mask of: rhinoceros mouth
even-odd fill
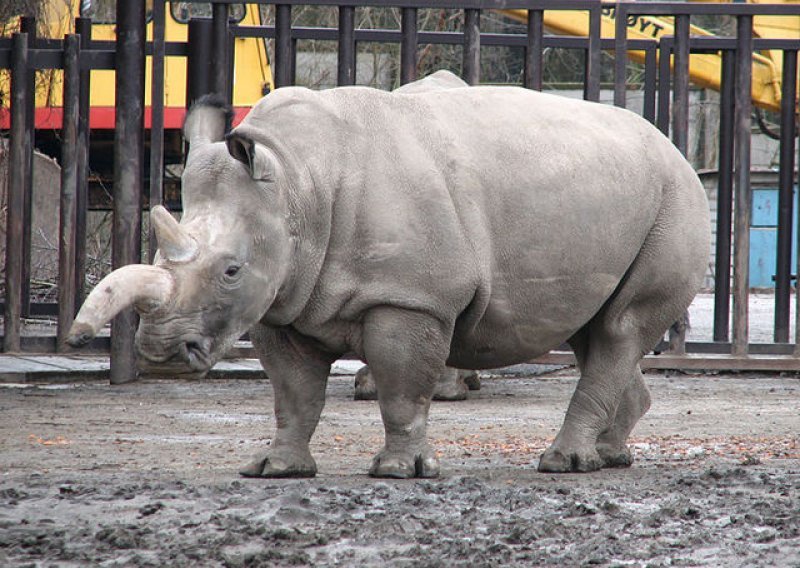
[[[140,344],[138,350],[140,357],[140,367],[146,372],[168,372],[176,374],[193,373],[205,373],[215,364],[215,358],[212,353],[212,341],[209,337],[196,336],[184,337],[170,349],[162,352],[151,352]]]

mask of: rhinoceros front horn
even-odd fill
[[[66,342],[73,347],[80,347],[86,345],[104,325],[125,308],[133,304],[140,313],[146,313],[156,310],[167,302],[173,293],[174,281],[170,272],[160,267],[140,264],[134,264],[125,266],[114,271],[101,280],[88,296],[71,326]]]
[[[196,257],[198,250],[197,241],[190,235],[184,229],[163,206],[158,205],[151,209],[151,220],[156,236],[161,257],[173,262],[180,263],[188,262]]]

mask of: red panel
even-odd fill
[[[35,129],[51,129],[60,130],[63,122],[63,109],[59,107],[40,107],[35,110]],[[101,107],[95,106],[90,109],[90,129],[114,129],[115,113],[114,107]],[[164,129],[181,129],[185,114],[185,109],[181,107],[165,107],[164,112]],[[0,130],[10,130],[10,110],[4,107],[0,109]],[[250,110],[248,107],[234,107],[234,126],[238,124]],[[145,128],[150,128],[151,120],[151,107],[146,107],[145,112]]]

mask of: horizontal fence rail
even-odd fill
[[[272,69],[276,88],[296,84],[298,40],[326,41],[337,47],[337,85],[356,85],[358,45],[368,42],[399,45],[398,77],[401,84],[417,79],[420,45],[462,45],[461,76],[470,84],[480,84],[481,53],[489,47],[514,47],[524,52],[523,87],[542,90],[547,49],[573,49],[583,54],[584,99],[600,101],[602,52],[613,55],[613,104],[626,108],[631,87],[628,78],[630,52],[642,53],[642,115],[662,130],[685,155],[688,151],[690,122],[690,58],[698,54],[720,54],[720,110],[717,131],[717,198],[713,337],[703,342],[673,341],[671,352],[649,358],[644,366],[800,370],[799,337],[790,338],[790,320],[800,322],[799,300],[791,312],[792,278],[800,268],[791,264],[796,176],[797,64],[800,39],[757,39],[753,37],[753,16],[764,15],[800,18],[800,5],[648,3],[603,3],[579,0],[313,0],[251,3],[274,6],[274,24],[259,26],[232,24],[228,19],[229,0],[212,0],[211,18],[190,20],[187,42],[165,41],[165,2],[154,1],[152,41],[145,41],[143,0],[133,0],[118,10],[117,42],[93,40],[91,19],[76,18],[75,33],[58,40],[36,37],[36,21],[23,18],[20,32],[0,40],[0,69],[8,70],[11,78],[7,202],[3,351],[66,352],[64,337],[85,294],[87,211],[99,202],[90,193],[89,158],[91,135],[89,127],[90,70],[112,70],[117,76],[115,175],[110,203],[114,213],[114,268],[140,259],[142,210],[166,202],[168,189],[164,175],[165,130],[164,125],[165,59],[187,58],[187,102],[212,91],[231,101],[235,37],[270,40],[273,46]],[[781,97],[775,309],[772,343],[752,344],[749,339],[749,234],[752,211],[751,163],[751,90],[753,53],[761,49],[783,52]],[[30,304],[32,162],[37,133],[33,122],[34,72],[51,69],[64,70],[58,281],[57,304]],[[96,338],[90,348],[112,354],[112,382],[130,374],[136,318],[130,312],[114,324],[113,340]],[[544,13],[553,10],[578,10],[588,18],[589,33],[585,38],[550,35],[544,30]],[[488,10],[527,9],[526,33],[488,33],[481,30],[481,18]],[[651,41],[627,37],[629,20],[646,15],[674,18],[675,34]],[[328,6],[338,8],[338,27],[322,28],[292,25],[294,6]],[[691,36],[692,16],[725,15],[736,19],[736,34],[731,37]],[[434,8],[462,11],[460,31],[419,30],[419,10]],[[367,7],[399,9],[399,29],[358,29],[357,10]],[[144,54],[152,59],[148,175],[144,176]],[[26,318],[56,317],[57,335],[23,334]],[[614,38],[601,38],[601,15],[614,9],[616,25]],[[569,362],[571,355],[553,353],[546,360]],[[670,351],[666,342],[657,350]]]

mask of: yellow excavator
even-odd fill
[[[244,115],[255,102],[274,87],[264,39],[235,38],[235,53],[233,105],[237,115]],[[114,3],[107,0],[51,0],[43,6],[41,33],[50,38],[60,38],[74,30],[74,19],[81,5],[93,17],[92,36],[94,40],[111,41],[115,39]],[[36,95],[36,111],[35,124],[37,129],[61,129],[62,86],[61,71],[50,70],[38,72]],[[186,59],[178,57],[169,57],[165,59],[164,111],[165,129],[181,129],[185,111]],[[115,77],[113,71],[96,70],[91,72],[90,107],[90,128],[94,131],[114,128]],[[165,37],[166,42],[182,42],[187,40],[189,19],[194,16],[210,16],[210,5],[171,1],[166,4]],[[232,23],[254,26],[262,24],[259,8],[256,4],[237,3],[230,6],[229,15]],[[8,102],[9,82],[8,72],[0,73],[0,130],[9,128]],[[150,105],[150,58],[147,57],[145,122],[149,127]],[[147,32],[148,40],[152,38],[152,20],[149,0]],[[7,31],[18,29],[18,22],[6,22]]]
[[[780,111],[782,72],[782,51],[772,50],[753,55],[752,101],[757,107],[771,111]],[[543,21],[545,28],[558,35],[589,36],[589,14],[585,11],[550,10],[544,12]],[[755,16],[753,24],[755,37],[777,39],[800,39],[800,18],[781,16]],[[673,19],[669,17],[637,16],[631,15],[627,21],[628,39],[658,40],[663,37],[674,35]],[[690,81],[696,85],[716,90],[720,89],[721,56],[717,54],[692,54],[690,58]],[[606,6],[601,13],[601,36],[605,38],[615,38],[615,24],[616,8]],[[527,22],[527,10],[500,10],[499,12],[516,21]],[[768,3],[797,4],[799,0],[746,0],[750,4]],[[711,32],[696,26],[690,26],[690,34],[696,36],[712,36]],[[635,61],[643,62],[643,52],[631,51],[628,55]],[[703,0],[719,3],[727,3],[727,0]]]

